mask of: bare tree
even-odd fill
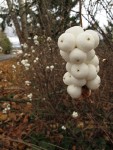
[[[21,22],[22,34],[26,42],[27,42],[28,38],[28,34],[27,25],[27,19],[26,15],[25,2],[24,0],[18,0],[19,6],[19,11],[21,19]]]
[[[21,44],[22,43],[26,42],[27,43],[28,38],[27,23],[26,13],[25,4],[24,0],[18,0],[19,7],[18,5],[19,9],[19,14],[21,18],[21,20],[20,24],[17,18],[18,14],[17,15],[17,10],[15,9],[13,1],[9,0],[6,0],[7,2],[8,7],[9,11],[9,15],[10,15],[12,20],[13,20],[16,30],[16,32],[19,38]]]
[[[13,8],[13,4],[11,0],[6,0],[7,2],[7,3],[9,10],[9,15],[10,15],[12,20],[13,20],[16,30],[16,32],[19,38],[21,44],[22,43],[24,42],[24,39],[22,35],[22,34],[19,23],[17,17],[15,10]]]
[[[107,34],[104,26],[102,27],[100,26],[101,16],[102,14],[103,16],[102,11],[104,11],[105,12],[107,17],[106,19],[111,22],[112,19],[113,21],[113,14],[111,10],[112,10],[111,6],[112,7],[110,3],[111,3],[111,0],[96,0],[98,1],[90,0],[88,1],[84,0],[83,3],[83,7],[85,8],[86,14],[82,14],[82,15],[88,22],[90,26],[90,28],[92,28],[96,30],[102,35],[105,40],[105,43],[108,45],[110,45],[110,40]],[[97,15],[99,15],[100,13],[100,20],[98,20],[96,19]]]
[[[83,1],[79,0],[79,10],[80,18],[80,22],[81,28],[83,26],[82,23],[82,2]]]

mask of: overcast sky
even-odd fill
[[[102,27],[109,25],[108,24],[106,13],[104,8],[102,6],[97,13],[95,17],[95,19],[99,21],[99,25]],[[88,25],[88,21],[85,21],[87,20],[83,17],[82,16],[83,26],[85,29]],[[82,13],[88,20],[88,15],[83,5],[82,7]],[[85,6],[88,7],[89,1],[91,0],[85,0]],[[77,11],[79,11],[79,6],[80,5],[76,6],[74,10]],[[97,2],[97,0],[92,0],[92,2]],[[113,0],[106,0],[109,1],[107,2],[112,1],[111,3],[113,3]],[[112,12],[113,10],[113,6],[111,10]],[[74,12],[72,12],[72,15],[74,15]]]
[[[0,6],[6,6],[7,8],[7,5],[6,0],[0,0]]]

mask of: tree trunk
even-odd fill
[[[42,0],[40,0],[38,1],[39,9],[39,18],[41,22],[42,28],[43,29],[45,30],[46,36],[51,36],[51,23],[48,12],[48,6],[45,4],[47,4],[46,1]]]
[[[17,35],[19,38],[20,43],[24,43],[24,39],[22,35],[22,34],[19,23],[17,19],[17,17],[15,11],[13,10],[13,6],[11,2],[11,0],[5,0],[7,1],[8,9],[9,7],[9,12],[13,21],[13,22],[15,26]]]
[[[23,0],[18,0],[19,6],[20,18],[21,16],[21,22],[22,34],[26,42],[27,42],[28,38],[28,34],[27,25],[27,19],[25,5],[25,1]]]

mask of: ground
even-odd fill
[[[74,150],[79,149],[87,150],[88,145],[90,150],[95,149],[101,150],[105,148],[106,150],[112,148],[113,140],[112,132],[113,132],[112,124],[113,114],[113,90],[112,86],[113,58],[112,60],[113,53],[112,49],[107,48],[102,46],[98,49],[97,54],[100,59],[100,67],[101,85],[99,90],[92,92],[92,95],[88,98],[83,98],[79,100],[72,100],[67,94],[65,90],[60,93],[55,93],[47,96],[47,102],[43,96],[42,102],[39,108],[34,113],[34,109],[38,106],[33,102],[29,101],[25,94],[27,90],[29,91],[28,87],[23,84],[26,78],[23,78],[23,71],[21,67],[17,65],[18,57],[0,62],[0,118],[0,145],[2,150],[17,149],[24,150],[31,147],[35,149],[40,150],[39,145],[44,147],[47,150],[62,150],[62,148],[67,149],[70,144],[71,146],[70,150]],[[76,110],[79,113],[78,118],[74,120],[71,116],[72,112]],[[46,80],[52,78],[56,72],[48,71]],[[55,81],[57,81],[58,85],[62,85],[60,77],[56,77]],[[52,147],[53,148],[47,148],[49,143],[53,143]],[[43,81],[43,74],[39,74],[41,75],[40,81]],[[66,130],[62,130],[62,126],[66,126]],[[56,65],[56,70],[59,69],[59,65]],[[43,91],[44,87],[43,84],[41,84]],[[45,61],[43,66],[46,67]],[[14,66],[16,66],[16,73],[14,67]],[[44,141],[47,144],[43,144]],[[42,114],[42,109],[44,111]],[[57,147],[56,149],[53,147]],[[49,86],[48,91],[50,87]]]
[[[19,86],[18,81],[21,80],[19,76],[14,74],[13,75],[12,64],[13,66],[16,62],[15,58],[10,60],[0,62],[0,103],[0,123],[1,121],[0,130],[0,147],[3,148],[5,149],[3,150],[9,149],[9,147],[13,147],[13,149],[25,149],[23,148],[27,145],[26,144],[22,144],[22,140],[21,142],[13,140],[18,136],[19,139],[21,139],[23,135],[25,136],[31,130],[33,126],[32,123],[29,122],[29,118],[32,110],[32,106],[30,102],[27,102],[24,94],[25,90],[20,87]],[[13,143],[13,146],[11,146],[11,143]],[[19,78],[18,79],[18,80],[15,79]],[[9,138],[12,137],[11,139]],[[4,145],[5,143],[5,147]]]

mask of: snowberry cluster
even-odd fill
[[[73,98],[78,98],[81,96],[82,92],[82,87],[86,85],[89,90],[94,90],[98,89],[99,86],[101,81],[99,76],[97,75],[99,71],[99,59],[95,53],[95,51],[94,49],[98,46],[99,42],[99,37],[96,31],[90,30],[88,30],[84,31],[82,27],[78,26],[74,26],[66,30],[58,39],[58,46],[60,50],[60,54],[65,61],[67,62],[66,64],[66,68],[67,72],[66,72],[63,77],[63,81],[67,86],[68,84],[67,90],[68,94]]]

